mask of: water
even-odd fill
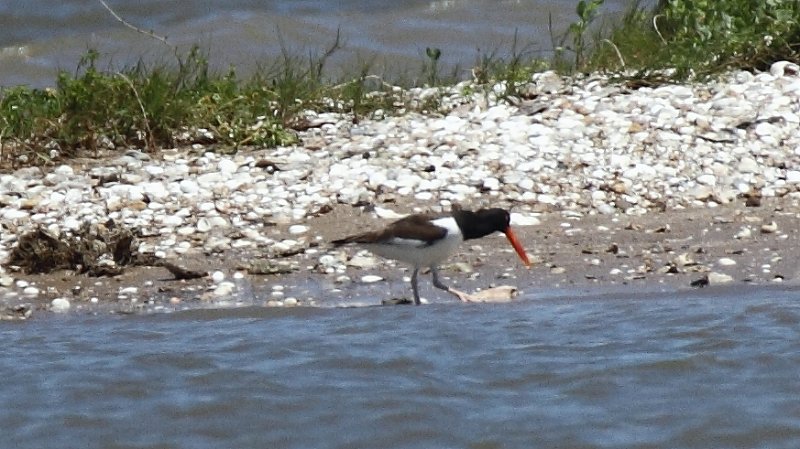
[[[507,305],[441,304],[399,307],[194,310],[164,315],[47,317],[24,323],[0,323],[3,356],[0,360],[0,447],[29,448],[469,448],[796,448],[800,437],[800,301],[797,289],[762,289],[653,295],[638,299],[618,296],[538,298]]]
[[[549,24],[551,17],[557,34],[563,32],[574,19],[577,0],[283,0],[236,0],[221,2],[202,0],[171,1],[147,0],[132,1],[108,0],[109,6],[128,22],[145,31],[152,31],[184,50],[198,43],[209,55],[216,68],[222,70],[233,64],[245,75],[259,62],[274,60],[284,47],[296,55],[320,54],[334,42],[337,30],[341,30],[342,47],[330,61],[331,76],[357,73],[363,64],[371,65],[373,73],[418,76],[426,47],[442,48],[442,66],[450,68],[461,66],[465,76],[481,54],[510,55],[516,36],[518,50],[548,57],[553,48]],[[150,63],[172,61],[172,50],[161,43],[123,26],[96,0],[6,0],[0,3],[0,86],[29,85],[37,87],[53,85],[57,69],[73,71],[89,47],[101,52],[100,66],[115,68],[134,64],[141,58]],[[599,23],[625,9],[633,0],[606,0]]]

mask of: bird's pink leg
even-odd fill
[[[446,291],[454,295],[459,298],[463,302],[471,302],[475,300],[468,294],[447,286],[442,283],[439,279],[438,273],[438,269],[432,266],[431,270],[433,285],[438,288]]]

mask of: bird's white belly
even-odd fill
[[[428,267],[437,266],[456,252],[459,245],[463,240],[461,235],[449,235],[432,245],[426,245],[413,241],[396,239],[397,241],[378,244],[372,244],[364,245],[365,248],[379,256],[404,262],[416,267]]]

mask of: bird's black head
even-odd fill
[[[486,209],[480,209],[476,211],[454,210],[453,215],[461,230],[465,240],[480,238],[495,232],[506,232],[510,224],[510,215],[508,211],[498,208],[490,208]]]

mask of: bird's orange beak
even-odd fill
[[[504,232],[507,238],[526,267],[530,267],[530,262],[526,253],[523,247],[509,225]]]

